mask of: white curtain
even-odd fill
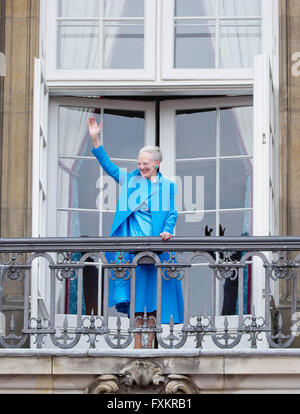
[[[252,27],[253,23],[253,20],[244,22],[240,28],[242,33],[239,33],[239,25],[235,26],[230,23],[230,27],[224,25],[225,20],[221,20],[220,33],[220,51],[216,51],[219,53],[220,67],[227,68],[249,68],[253,67],[253,55],[260,53],[260,47],[261,41],[259,28]],[[249,1],[245,0],[216,0],[220,2],[220,17],[251,16],[261,16],[260,5],[260,0],[253,0]],[[214,12],[215,8],[210,0],[203,0],[204,15],[209,16],[215,16]],[[258,19],[255,24],[261,24]],[[236,23],[241,24],[240,20]]]
[[[237,21],[231,21],[229,28],[228,26],[221,23],[220,30],[220,51],[219,55],[220,59],[220,66],[226,68],[252,68],[254,64],[253,59],[254,55],[259,54],[261,49],[260,20],[241,20]],[[220,9],[224,14],[224,16],[230,17],[241,16],[260,16],[261,12],[260,13],[259,1],[251,0],[253,1],[227,0],[226,1],[222,1]]]
[[[59,155],[83,155],[89,142],[88,127],[88,119],[91,113],[88,109],[61,107],[59,117]],[[63,158],[58,160],[58,185],[59,189],[58,200],[58,206],[62,206],[70,208],[78,208],[78,172],[81,166],[82,161],[77,159],[67,159]],[[81,234],[79,216],[79,212],[67,212],[57,214],[57,230],[58,236],[76,237],[80,237]],[[68,313],[70,304],[74,302],[74,297],[70,293],[70,284],[67,280],[65,283],[57,283],[56,287],[57,307],[60,312]]]
[[[106,36],[103,43],[104,45],[104,67],[110,69],[113,56],[115,49],[116,42],[119,40],[117,34],[121,27],[115,26],[110,26],[110,25],[105,27],[109,29],[109,36]],[[105,17],[122,17],[124,11],[127,5],[127,0],[119,0],[115,1],[105,1],[104,14]],[[119,22],[114,22],[115,25]],[[140,0],[143,1],[145,0]]]
[[[261,16],[261,0],[220,0],[220,16],[227,16],[231,17],[232,16]]]
[[[99,0],[58,0],[58,13],[59,17],[99,17]]]
[[[88,119],[92,114],[90,110],[78,108],[60,108],[59,127],[59,145],[60,155],[80,155],[84,154],[89,141],[88,130]],[[77,181],[78,173],[82,161],[77,159],[59,159],[59,206],[78,208],[78,185]],[[58,233],[70,237],[80,237],[80,229],[78,213],[71,212],[67,214],[60,214],[58,218]]]
[[[240,152],[240,155],[251,155],[253,148],[253,107],[236,107],[231,110],[233,119],[238,131]]]
[[[65,69],[97,69],[99,60],[99,46],[98,42],[99,36],[99,27],[98,22],[94,23],[79,23],[70,21],[70,23],[59,23],[58,46],[59,67]],[[80,17],[88,17],[92,18],[99,17],[99,0],[90,0],[86,1],[78,0],[60,0],[59,9],[61,16],[73,18]]]
[[[252,107],[237,107],[230,110],[236,130],[236,134],[240,151],[240,155],[253,155],[253,124]],[[246,176],[246,182],[245,197],[243,201],[243,208],[253,208],[253,188],[252,184],[253,180],[253,161],[249,158],[245,158],[243,161],[244,169],[244,173]],[[248,213],[244,212],[244,217],[243,228],[242,233],[245,235],[251,235],[252,229],[252,216]]]

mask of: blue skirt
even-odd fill
[[[135,305],[135,312],[144,312],[146,307],[146,312],[149,313],[157,310],[157,271],[154,265],[150,264],[138,265],[136,268]],[[172,279],[166,280],[162,277],[162,289],[161,312],[161,323],[169,323],[172,315],[174,323],[183,323],[183,312],[184,308],[182,290],[180,281],[176,279]],[[130,291],[130,280],[119,279],[113,280],[109,279],[109,306],[116,306],[116,309],[122,312],[129,314]]]
[[[157,271],[155,265],[151,264],[141,264],[136,267],[135,311],[136,312],[144,312],[145,308],[147,313],[157,310]],[[162,277],[161,323],[169,323],[172,314],[174,323],[183,323],[183,298],[181,286],[181,281],[174,279],[166,280]],[[143,206],[140,210],[134,211],[112,235],[121,237],[126,236],[141,237],[154,235],[151,214],[147,206]],[[116,310],[129,314],[130,290],[130,277],[127,281],[123,279],[109,280],[109,306],[116,306]],[[128,261],[131,262],[134,256],[133,254],[125,253],[124,260],[120,259],[120,262]],[[116,259],[114,253],[107,253],[108,264]],[[164,253],[159,255],[161,260],[164,258]]]

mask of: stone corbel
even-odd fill
[[[165,388],[165,392],[168,394],[198,394],[199,390],[195,383],[189,377],[177,374],[172,374],[167,376],[167,382]]]
[[[144,360],[138,360],[128,363],[122,367],[117,375],[101,375],[91,382],[88,386],[85,391],[88,394],[125,394],[129,393],[158,394],[198,394],[199,391],[195,383],[187,376],[175,374],[165,375],[159,366],[150,361]]]

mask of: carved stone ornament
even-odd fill
[[[136,360],[126,365],[120,370],[119,374],[123,387],[132,390],[137,387],[137,390],[150,389],[154,392],[153,388],[157,388],[156,393],[161,387],[161,385],[164,385],[164,380],[163,372],[161,368],[150,361]]]
[[[168,375],[168,381],[165,388],[165,392],[168,394],[198,394],[199,390],[195,383],[188,377],[186,376],[175,374],[170,374],[172,375]]]
[[[125,365],[121,368],[118,375],[101,375],[92,381],[87,387],[85,391],[86,394],[130,394],[198,394],[198,388],[189,377],[177,374],[173,374],[165,376],[161,368],[157,365],[150,361],[141,360],[137,360]]]
[[[101,375],[91,382],[87,387],[85,391],[86,394],[113,394],[118,393],[119,389],[117,376],[113,375]]]

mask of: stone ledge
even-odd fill
[[[206,355],[186,355],[182,353],[181,357],[177,352],[173,354],[170,350],[166,353],[145,352],[145,355],[141,356],[142,352],[117,352],[89,355],[88,351],[74,352],[69,355],[64,351],[51,355],[51,351],[43,350],[37,356],[33,350],[23,351],[21,355],[17,355],[15,350],[6,350],[0,349],[0,361],[1,367],[0,378],[4,375],[97,375],[108,374],[117,375],[122,366],[134,360],[150,360],[160,367],[166,375],[173,374],[211,376],[217,375],[226,376],[261,375],[300,375],[300,359],[296,352],[271,354],[261,355],[228,355],[224,354]]]
[[[0,393],[4,394],[17,393],[85,393],[89,384],[101,377],[117,377],[123,366],[136,360],[147,361],[159,367],[165,376],[186,376],[195,384],[200,393],[300,393],[300,361],[299,356],[287,351],[284,356],[280,350],[277,355],[272,352],[268,355],[252,356],[228,355],[223,351],[223,355],[199,355],[187,356],[172,355],[172,351],[168,351],[169,355],[163,352],[160,356],[155,355],[155,351],[148,352],[143,358],[127,351],[126,356],[119,352],[119,358],[115,355],[98,355],[88,356],[86,352],[73,352],[73,356],[66,356],[66,351],[57,352],[52,356],[50,350],[38,350],[45,355],[34,356],[34,350],[23,350],[23,355],[11,355],[17,350],[1,350],[0,355],[1,370],[0,375]]]
[[[10,356],[3,357],[3,355],[0,359],[1,368],[0,371],[0,381],[4,374],[5,375],[11,375],[9,374],[18,375],[29,375],[27,374],[36,375],[48,375],[53,373],[53,358],[49,357],[30,357],[30,358],[22,356],[14,357],[8,357]]]

